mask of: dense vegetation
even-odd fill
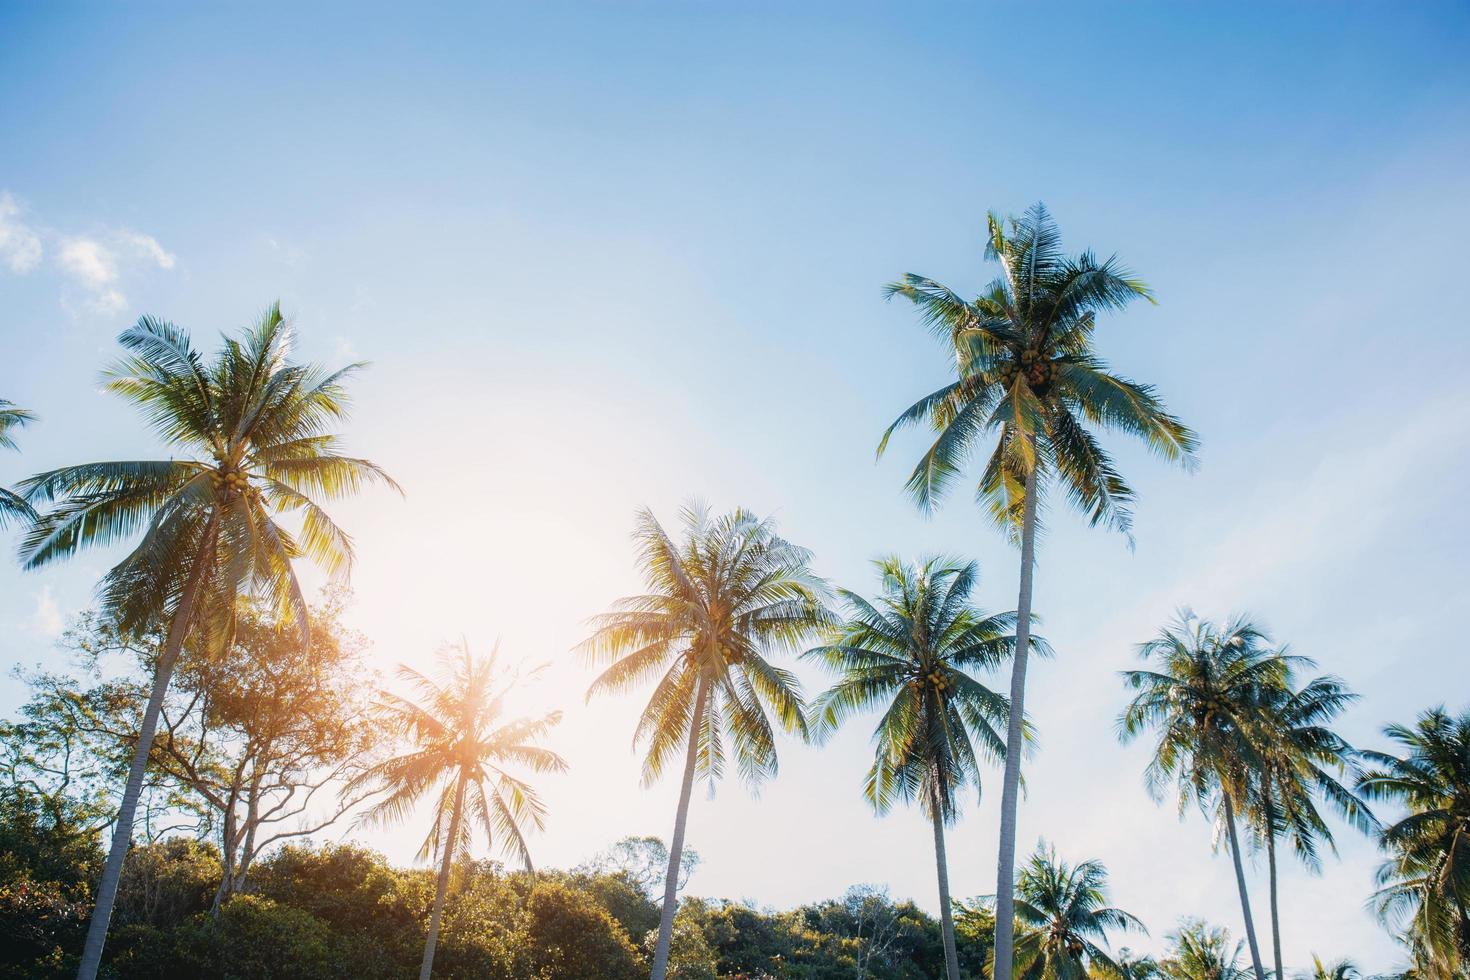
[[[443,650],[435,675],[402,666],[396,689],[371,685],[361,659],[366,640],[343,625],[340,587],[309,606],[295,575],[302,557],[345,575],[353,548],[323,503],[393,481],[370,461],[342,453],[337,440],[352,372],[292,363],[289,328],[277,307],[207,360],[177,326],[146,316],[119,338],[127,354],[104,374],[107,388],[138,406],[169,453],[164,460],[87,462],[36,475],[0,495],[0,526],[19,525],[24,567],[69,559],[88,547],[131,544],[64,639],[77,669],[23,674],[32,695],[0,736],[0,977],[346,977],[633,978],[964,978],[1284,980],[1277,847],[1315,870],[1339,823],[1377,839],[1385,855],[1374,905],[1405,945],[1405,978],[1470,978],[1470,717],[1438,707],[1385,730],[1392,751],[1350,746],[1332,727],[1356,694],[1242,615],[1218,625],[1187,612],[1139,646],[1140,665],[1120,678],[1118,733],[1154,745],[1145,784],[1214,824],[1234,865],[1243,936],[1182,918],[1159,961],[1126,950],[1145,925],[1110,900],[1105,863],[1046,844],[1016,863],[1015,824],[1022,755],[1036,723],[1024,710],[1027,657],[1054,652],[1033,630],[1032,576],[1041,503],[1062,498],[1097,524],[1128,533],[1133,493],[1096,436],[1109,429],[1139,438],[1163,458],[1190,466],[1198,441],[1149,387],[1113,373],[1094,348],[1099,316],[1152,294],[1114,260],[1062,253],[1057,228],[1041,205],[1008,223],[992,215],[987,252],[1002,274],[972,301],[925,277],[909,275],[888,290],[913,301],[954,360],[955,378],[905,411],[891,429],[926,421],[936,434],[907,484],[920,506],[932,507],[985,441],[993,439],[976,488],[994,520],[1021,548],[1017,610],[989,614],[970,602],[980,568],[958,557],[881,558],[877,591],[833,588],[768,517],[688,506],[672,531],[646,510],[634,530],[645,587],[594,619],[579,654],[595,668],[587,695],[647,692],[635,730],[647,783],[676,771],[681,781],[671,840],[627,839],[576,871],[535,869],[530,841],[545,815],[534,777],[567,768],[552,746],[561,714],[515,718],[505,708],[521,677],[493,651]],[[778,776],[780,737],[816,742],[859,717],[875,722],[873,764],[853,782],[876,812],[915,803],[933,828],[939,918],[866,885],[828,901],[780,912],[680,895],[698,858],[686,845],[693,784],[734,774],[750,786]],[[945,832],[991,767],[1002,770],[995,894],[966,901],[952,897]],[[358,847],[313,847],[307,840],[350,815],[386,822],[424,821],[423,869],[398,869]],[[1263,850],[1270,874],[1265,917],[1251,899],[1242,856],[1248,843]],[[801,656],[828,668],[834,685],[810,699],[785,662]],[[0,447],[36,417],[0,400]],[[1352,980],[1352,964],[1316,959],[1309,977]],[[477,844],[516,861],[515,869],[470,857]]]

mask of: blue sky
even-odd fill
[[[206,345],[279,298],[301,328],[304,357],[369,360],[348,442],[399,477],[408,501],[375,494],[337,509],[358,543],[356,624],[372,637],[377,664],[424,663],[438,642],[461,635],[555,666],[526,703],[567,706],[557,744],[575,768],[546,785],[552,822],[535,849],[541,863],[573,864],[622,834],[670,832],[675,785],[639,789],[632,699],[581,704],[588,672],[568,655],[588,616],[639,586],[627,537],[635,507],[647,504],[669,519],[686,496],[773,513],[836,583],[871,590],[870,557],[943,551],[981,560],[983,605],[1012,608],[1016,559],[961,488],[935,518],[922,518],[899,491],[917,439],[874,464],[876,436],[897,411],[944,379],[945,356],[880,285],[913,270],[972,291],[993,275],[980,258],[984,211],[1047,201],[1072,247],[1119,253],[1157,290],[1161,303],[1106,322],[1102,349],[1122,372],[1152,382],[1203,437],[1202,469],[1188,476],[1114,441],[1140,492],[1136,550],[1058,511],[1042,544],[1037,603],[1059,657],[1033,670],[1030,705],[1042,735],[1019,836],[1109,864],[1115,900],[1152,924],[1152,949],[1180,915],[1204,915],[1240,931],[1232,878],[1204,820],[1153,804],[1140,783],[1145,750],[1115,745],[1119,668],[1180,603],[1217,617],[1243,609],[1364,694],[1342,726],[1357,743],[1433,704],[1470,705],[1457,638],[1467,609],[1463,492],[1470,439],[1462,233],[1470,216],[1470,14],[1462,4],[1245,5],[565,5],[516,8],[9,4],[0,8],[0,393],[44,417],[0,463],[0,481],[65,462],[156,453],[143,425],[95,390],[117,333],[142,311],[174,318]],[[754,800],[733,782],[693,808],[690,841],[706,858],[691,890],[786,906],[870,880],[934,906],[931,843],[917,813],[871,818],[860,799],[868,726],[860,723],[823,751],[785,744],[781,777]],[[1386,969],[1397,954],[1365,910],[1376,854],[1344,828],[1341,858],[1316,879],[1292,867],[1283,881],[1286,960],[1301,967],[1312,950]],[[58,624],[86,605],[106,554],[37,574],[0,569],[0,620],[7,664],[55,663]],[[951,877],[960,895],[992,891],[997,790],[951,832]],[[423,834],[416,825],[371,840],[406,861]],[[0,711],[24,696],[9,679],[0,684]]]

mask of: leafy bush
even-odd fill
[[[336,980],[344,975],[338,957],[340,942],[327,925],[301,909],[288,907],[258,896],[240,895],[225,905],[216,918],[200,913],[170,932],[144,927],[117,945],[126,947],[112,962],[117,980],[190,980],[204,976],[221,980]]]

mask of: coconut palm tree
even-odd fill
[[[1163,973],[1159,963],[1153,956],[1146,954],[1137,954],[1127,947],[1123,947],[1112,957],[1114,968],[1103,975],[1110,975],[1119,980],[1157,980]]]
[[[938,878],[943,944],[949,980],[960,980],[943,829],[958,815],[957,792],[972,784],[979,793],[981,760],[1003,757],[1006,740],[998,729],[1008,717],[1008,702],[974,676],[973,671],[993,669],[1013,653],[1014,615],[987,616],[968,602],[979,576],[977,564],[930,557],[916,568],[890,556],[876,561],[884,594],[872,603],[852,591],[839,590],[849,613],[828,644],[807,651],[803,658],[820,660],[842,677],[814,703],[814,733],[824,738],[854,713],[881,705],[885,710],[874,734],[875,758],[865,781],[865,796],[878,815],[885,814],[896,800],[917,801],[933,829]]]
[[[1319,955],[1313,953],[1313,968],[1299,973],[1298,980],[1359,980],[1361,972],[1352,959],[1341,959],[1330,962],[1324,962]]]
[[[1289,687],[1265,687],[1268,727],[1258,766],[1247,786],[1246,817],[1257,839],[1263,842],[1267,854],[1271,927],[1276,977],[1284,978],[1278,894],[1277,838],[1289,837],[1299,860],[1311,871],[1320,871],[1319,845],[1324,844],[1335,853],[1335,838],[1315,803],[1318,796],[1332,806],[1348,823],[1366,834],[1374,832],[1378,824],[1365,803],[1339,782],[1339,778],[1355,766],[1353,748],[1326,725],[1357,697],[1340,678],[1322,675],[1296,691]],[[1301,664],[1313,663],[1302,657]]]
[[[1157,729],[1159,739],[1146,772],[1146,784],[1157,799],[1168,781],[1175,780],[1181,816],[1191,800],[1206,809],[1219,801],[1220,817],[1228,838],[1256,980],[1265,979],[1246,886],[1236,817],[1265,755],[1264,747],[1274,738],[1268,712],[1268,690],[1288,686],[1293,664],[1302,659],[1272,649],[1266,633],[1242,616],[1220,628],[1185,611],[1155,638],[1138,646],[1149,669],[1123,671],[1126,685],[1139,692],[1120,718],[1120,736],[1126,743],[1146,729]]]
[[[1232,946],[1230,933],[1225,928],[1211,928],[1204,922],[1195,918],[1181,921],[1179,928],[1167,937],[1170,943],[1168,955],[1160,962],[1161,974],[1169,980],[1246,980],[1250,972],[1239,965],[1243,944],[1237,940]]]
[[[26,409],[20,408],[6,400],[0,398],[0,447],[12,450],[18,449],[11,430],[18,429],[35,420],[35,415]],[[0,485],[0,528],[5,527],[13,517],[30,522],[35,516],[33,510],[23,497]]]
[[[1380,845],[1390,856],[1378,871],[1380,889],[1375,896],[1376,907],[1386,922],[1401,923],[1438,973],[1456,975],[1470,963],[1470,711],[1452,717],[1441,706],[1422,713],[1412,727],[1396,724],[1386,727],[1383,733],[1400,747],[1401,755],[1369,750],[1362,753],[1369,766],[1356,787],[1367,798],[1403,804],[1408,814],[1381,830]]]
[[[1016,885],[1016,916],[1022,930],[1015,947],[1015,976],[1024,980],[1078,980],[1098,974],[1121,975],[1121,967],[1107,952],[1110,930],[1148,932],[1139,919],[1106,903],[1107,871],[1100,861],[1091,860],[1072,866],[1059,859],[1055,849],[1043,841],[1020,871]]]
[[[104,611],[126,632],[162,632],[164,636],[79,968],[79,979],[96,976],[160,707],[178,656],[193,628],[212,644],[227,643],[235,602],[244,593],[268,598],[282,619],[305,630],[306,610],[294,569],[295,559],[306,554],[330,572],[346,572],[352,559],[351,540],[325,513],[317,500],[343,497],[374,481],[397,487],[374,463],[342,455],[330,428],[346,416],[345,382],[360,364],[333,372],[289,362],[290,331],[276,305],[238,339],[227,339],[211,363],[206,363],[181,328],[146,315],[118,338],[129,354],[103,375],[105,387],[139,407],[171,453],[158,461],[107,461],[70,466],[33,476],[19,486],[30,505],[54,505],[29,528],[20,553],[24,567],[35,568],[90,547],[120,543],[142,532],[140,541],[104,577],[99,588]],[[299,526],[295,535],[277,522],[282,514],[296,515]]]
[[[1015,844],[1036,532],[1042,496],[1053,489],[1097,523],[1129,533],[1133,492],[1092,430],[1107,429],[1134,435],[1166,459],[1192,464],[1197,437],[1166,410],[1152,388],[1114,374],[1096,354],[1093,337],[1098,316],[1153,294],[1113,257],[1101,262],[1089,251],[1070,258],[1062,253],[1058,227],[1040,203],[1008,224],[992,212],[985,255],[1001,265],[1001,274],[972,302],[929,278],[911,274],[887,287],[887,294],[908,297],[954,357],[957,379],[914,403],[888,428],[877,449],[881,456],[895,430],[926,419],[938,435],[911,473],[907,486],[922,508],[931,509],[989,433],[995,441],[977,487],[993,518],[1021,545],[1016,654],[1013,658],[998,863],[996,945],[1002,977],[1010,969]]]
[[[625,690],[658,676],[658,681],[635,729],[634,744],[647,743],[642,775],[645,786],[658,780],[682,746],[684,764],[652,974],[653,980],[665,980],[690,797],[695,774],[713,782],[724,774],[728,742],[741,776],[752,786],[776,774],[777,760],[772,719],[782,728],[806,737],[805,705],[795,676],[767,659],[775,652],[798,650],[810,635],[834,622],[825,606],[826,586],[809,570],[810,553],[779,537],[772,522],[739,509],[715,519],[702,507],[691,503],[682,510],[683,536],[676,543],[647,509],[639,513],[634,534],[648,592],[620,600],[613,611],[593,619],[594,633],[578,648],[590,662],[608,664],[590,686],[587,696]]]
[[[477,825],[487,842],[533,869],[526,837],[527,828],[542,829],[545,809],[533,787],[509,770],[520,766],[538,773],[566,771],[566,762],[555,752],[534,744],[562,719],[559,710],[538,718],[505,719],[505,700],[522,679],[518,673],[501,668],[498,644],[486,658],[473,655],[466,641],[441,653],[439,675],[433,679],[403,664],[398,674],[416,694],[413,699],[382,691],[381,716],[386,730],[409,744],[407,751],[375,763],[353,781],[354,787],[377,786],[387,794],[363,815],[368,822],[400,822],[421,799],[432,797],[434,820],[418,858],[438,857],[439,865],[434,900],[419,977],[428,980],[431,974],[451,869],[455,857],[467,854]]]

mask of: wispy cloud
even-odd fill
[[[40,263],[43,256],[43,249],[40,235],[24,221],[22,208],[12,195],[7,192],[0,192],[0,261],[15,274],[24,275],[34,270]]]
[[[59,266],[88,297],[87,306],[100,314],[116,314],[126,307],[128,301],[119,288],[120,266],[152,265],[167,271],[175,266],[175,257],[167,251],[151,236],[128,230],[118,230],[97,237],[85,236],[70,237],[63,241],[58,256]]]
[[[114,228],[86,234],[63,233],[28,221],[23,208],[12,194],[0,191],[0,263],[17,275],[27,275],[37,270],[49,250],[54,266],[69,284],[74,295],[63,293],[62,304],[74,312],[79,308],[105,315],[117,314],[127,306],[127,298],[122,289],[123,278],[128,272],[148,268],[170,270],[176,266],[176,258],[153,236],[127,228]],[[76,293],[80,293],[81,303],[76,302]]]
[[[35,605],[29,621],[29,628],[34,635],[49,639],[53,639],[61,635],[64,625],[64,617],[50,586],[46,585],[38,592],[34,594]]]
[[[149,235],[133,231],[121,231],[119,235],[120,240],[138,254],[145,257],[155,263],[159,268],[167,270],[172,269],[175,264],[175,256],[164,249],[156,239]]]

